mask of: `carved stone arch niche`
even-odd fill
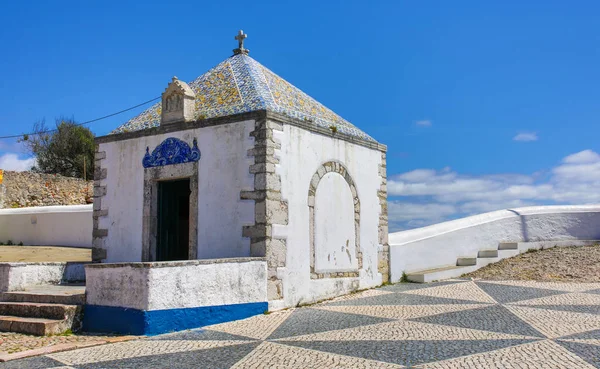
[[[311,179],[308,194],[309,217],[310,267],[311,279],[354,277],[358,277],[363,265],[362,254],[360,247],[360,202],[355,184],[346,167],[341,163],[334,161],[330,161],[321,165]],[[315,213],[328,211],[339,212],[334,215],[339,215],[342,222],[341,229],[337,229],[337,224],[333,223],[331,219],[326,219]],[[318,208],[326,205],[334,205],[335,201],[328,203],[328,196],[335,197],[340,196],[341,209],[334,209],[330,206],[328,210]],[[334,237],[334,244],[323,245],[323,235],[328,232],[339,233]],[[333,265],[331,257],[335,258],[340,257],[345,264],[338,268]],[[347,223],[353,221],[352,234],[343,235],[344,229],[349,230]],[[347,241],[337,245],[341,235]],[[318,187],[324,182],[332,182],[324,186]],[[323,268],[322,264],[327,264],[328,267]],[[338,187],[332,187],[335,183]],[[353,245],[349,244],[353,239]],[[326,252],[332,250],[331,254]],[[344,259],[348,257],[349,262]],[[327,258],[326,262],[323,258]]]

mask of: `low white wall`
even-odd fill
[[[34,207],[11,209],[0,209],[0,242],[5,243],[10,240],[16,244],[21,242],[26,245],[72,246],[92,248],[92,205],[69,205],[63,206]]]
[[[71,262],[24,263],[18,262],[13,263],[0,263],[0,292],[24,290],[26,287],[40,285],[54,285],[62,283],[85,281],[85,272],[84,267],[85,263]]]
[[[238,258],[234,259],[222,259],[143,263],[92,264],[86,265],[86,304],[93,305],[132,308],[147,311],[196,307],[229,305],[267,301],[267,271],[265,258]]]
[[[577,240],[593,240],[600,239],[600,205],[586,205],[582,206],[547,206],[519,208],[492,212],[455,220],[417,229],[389,234],[391,282],[399,281],[403,272],[409,273],[432,268],[455,265],[458,257],[467,256],[476,257],[478,250],[496,248],[500,242],[523,242]]]

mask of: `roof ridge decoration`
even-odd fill
[[[266,110],[304,121],[304,122],[367,141],[376,142],[374,139],[305,93],[271,71],[249,56],[243,46],[244,37],[240,37],[239,52],[230,57],[189,83],[189,88],[195,94],[194,105],[194,120],[222,117],[243,113]],[[159,126],[161,122],[161,114],[165,106],[158,102],[110,133],[115,134],[136,131]],[[186,83],[178,80],[174,82]]]
[[[243,31],[244,30],[239,30],[238,35],[237,35],[233,38],[238,41],[238,48],[233,50],[234,54],[235,55],[239,54],[243,54],[248,55],[250,51],[250,50],[244,48],[244,41],[247,37],[246,33],[245,35]]]
[[[173,90],[183,94],[189,94],[194,95],[194,91],[190,88],[188,84],[180,80],[179,80],[177,76],[173,76],[171,81],[165,89],[165,93],[169,91],[169,89],[173,89]]]

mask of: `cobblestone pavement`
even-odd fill
[[[54,346],[57,345],[75,343],[79,344],[94,343],[100,343],[109,341],[115,339],[119,339],[122,337],[116,336],[110,336],[83,334],[62,335],[48,336],[36,336],[24,334],[8,332],[0,332],[0,354],[10,354],[35,349]]]
[[[236,368],[441,368],[516,368],[587,369],[600,368],[600,283],[564,283],[517,281],[487,281],[453,280],[431,284],[398,284],[360,293],[319,304],[207,327],[203,329],[151,337],[139,340],[87,348],[3,363],[0,368]]]

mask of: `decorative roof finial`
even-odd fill
[[[238,48],[233,50],[234,54],[234,55],[243,54],[247,55],[249,54],[249,50],[244,48],[244,41],[247,37],[246,33],[245,35],[243,31],[244,30],[240,30],[237,35],[234,39],[238,41]]]

